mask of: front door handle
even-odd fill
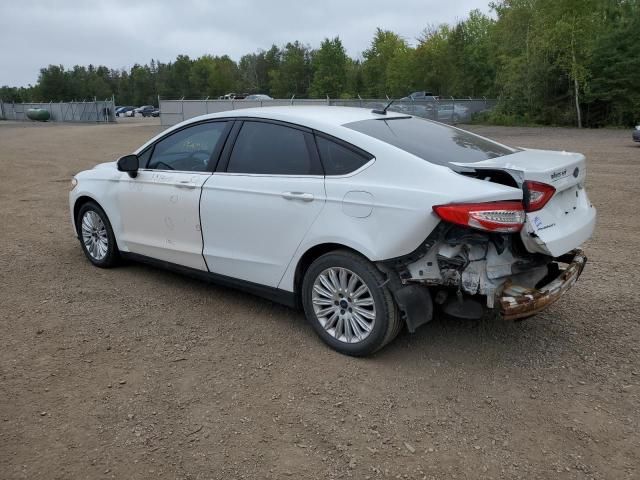
[[[196,188],[196,184],[193,183],[189,181],[181,181],[175,184],[175,185],[177,188],[194,189]]]
[[[288,200],[300,200],[306,202],[310,202],[314,200],[314,198],[313,194],[309,193],[299,192],[283,192],[282,197]]]

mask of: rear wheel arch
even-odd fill
[[[302,286],[306,272],[315,260],[328,253],[336,251],[350,252],[370,262],[380,273],[385,279],[384,283],[390,291],[398,308],[401,313],[402,323],[407,325],[408,330],[413,333],[417,327],[432,320],[433,316],[433,302],[430,290],[425,287],[403,285],[398,271],[386,262],[373,261],[366,255],[354,248],[338,243],[324,243],[313,246],[306,251],[299,260],[296,269],[294,279],[294,289],[296,301],[298,308],[302,308]],[[412,254],[419,250],[423,246],[422,244]],[[409,301],[412,297],[414,301]]]
[[[320,338],[332,348],[347,355],[358,356],[368,355],[383,347],[395,338],[404,324],[401,318],[392,294],[387,285],[387,276],[376,264],[354,249],[339,245],[338,249],[330,249],[313,260],[303,275],[299,295],[307,318]],[[329,271],[339,270],[332,281],[325,276],[325,281],[320,280],[320,290],[316,290],[319,277]],[[373,316],[364,316],[354,322],[351,316],[352,306],[356,317],[364,314],[360,310],[372,309],[368,312]],[[343,273],[356,279],[354,285],[348,277],[340,280],[340,285],[336,284],[338,274],[342,277]],[[358,306],[358,301],[369,301],[369,304]],[[330,303],[330,307],[316,307],[316,305],[327,305],[327,299]],[[335,310],[326,315],[326,308]],[[364,327],[362,322],[369,323],[369,328]],[[324,303],[315,303],[318,298]],[[334,286],[332,290],[327,282]]]
[[[310,248],[299,258],[296,268],[294,278],[294,289],[298,306],[302,307],[301,296],[302,283],[306,272],[313,262],[318,258],[332,251],[341,250],[348,251],[357,255],[367,258],[367,257],[355,249],[343,244],[335,243],[321,243]]]

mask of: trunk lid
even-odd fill
[[[527,250],[557,257],[577,248],[592,235],[595,225],[596,210],[588,199],[584,186],[586,175],[586,159],[582,154],[576,153],[528,149],[524,149],[515,153],[473,163],[451,162],[456,166],[474,170],[481,174],[483,170],[500,170],[509,173],[520,187],[528,180],[551,185],[556,189],[555,194],[541,210],[526,213],[526,223],[521,232],[521,237]]]

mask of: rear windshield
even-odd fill
[[[515,150],[478,136],[446,125],[415,117],[398,117],[386,119],[372,119],[348,123],[344,126],[390,144],[434,164],[450,166],[450,162],[473,163],[514,153]]]

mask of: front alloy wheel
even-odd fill
[[[384,275],[369,261],[356,253],[345,250],[338,250],[326,254],[315,260],[308,268],[303,279],[301,294],[305,314],[316,332],[329,346],[342,353],[355,356],[369,355],[393,340],[400,330],[402,323],[390,291],[385,285]]]
[[[81,231],[82,239],[85,249],[92,259],[98,261],[102,261],[108,253],[108,238],[105,224],[97,213],[92,210],[87,210],[83,216],[81,222]]]
[[[86,203],[80,208],[76,221],[76,227],[83,251],[88,259],[96,266],[105,268],[113,266],[117,263],[118,257],[118,252],[114,234],[110,223],[105,213],[100,206],[91,201]]]

